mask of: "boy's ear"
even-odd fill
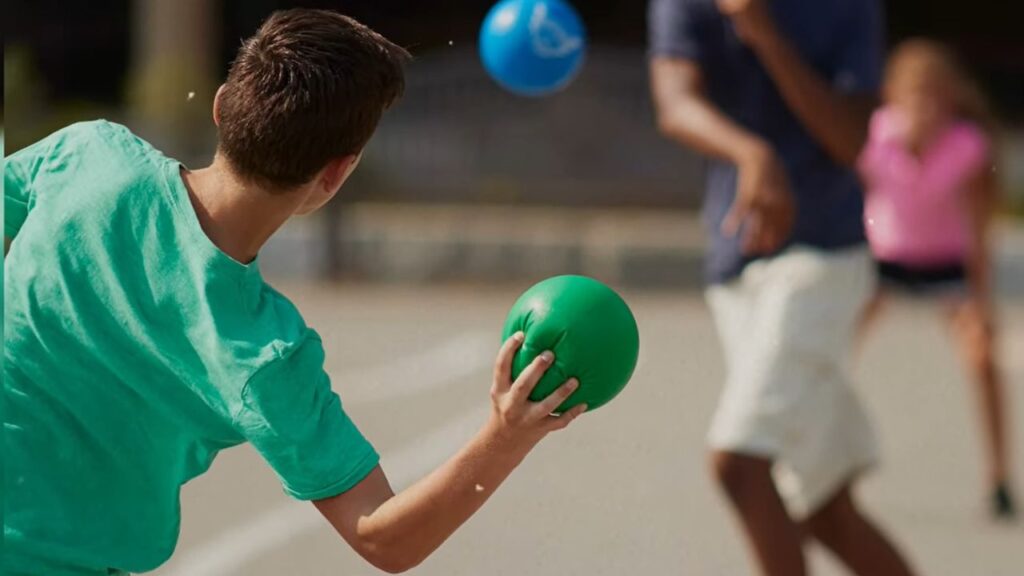
[[[362,155],[361,151],[355,154],[351,154],[331,160],[325,167],[322,173],[321,180],[324,192],[333,195],[346,181],[358,165]]]
[[[212,113],[212,117],[215,124],[218,128],[220,123],[219,106],[219,101],[222,93],[225,87],[222,83],[219,87],[215,95],[213,102]]]

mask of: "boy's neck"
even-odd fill
[[[192,206],[203,231],[220,250],[237,261],[246,264],[252,262],[264,244],[302,205],[302,194],[275,194],[240,179],[231,170],[225,159],[218,154],[210,166],[193,171],[182,169],[181,176],[188,190]]]

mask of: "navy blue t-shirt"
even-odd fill
[[[719,12],[713,0],[651,0],[649,7],[649,40],[651,57],[676,57],[696,62],[702,70],[709,98],[731,119],[771,143],[785,165],[798,208],[795,226],[788,245],[801,244],[834,250],[864,242],[861,187],[854,172],[835,163],[805,129],[790,110],[756,56],[737,36],[730,20]],[[878,0],[768,0],[777,25],[807,63],[838,90],[847,93],[876,93],[880,83],[884,46],[882,10]],[[738,275],[750,258],[741,254],[739,238],[723,236],[719,228],[735,197],[737,171],[732,163],[712,159],[708,167],[704,207],[710,250],[706,263],[706,278],[713,283],[724,282]]]

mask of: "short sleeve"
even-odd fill
[[[858,158],[857,165],[858,170],[863,179],[869,183],[872,181],[890,155],[890,151],[893,146],[900,146],[901,123],[898,114],[893,110],[887,107],[880,107],[873,112],[870,120],[867,138],[864,146]]]
[[[33,206],[35,201],[38,177],[44,170],[56,143],[63,137],[59,131],[43,139],[4,158],[3,172],[4,176],[4,235],[9,238],[16,237]]]
[[[697,0],[650,0],[648,8],[648,33],[649,55],[653,57],[675,57],[700,62],[705,57],[700,25],[705,13],[705,6]]]
[[[992,163],[990,137],[979,127],[971,122],[964,121],[957,124],[953,127],[947,140],[949,165],[958,167],[964,178],[975,177],[985,169],[990,168]]]
[[[285,492],[299,500],[313,500],[331,497],[347,491],[364,479],[379,464],[379,456],[344,411],[339,396],[332,391],[329,377],[323,369],[324,355],[322,344],[315,332],[309,329],[305,338],[252,376],[242,389],[242,402],[234,419],[242,434],[258,451],[281,479]]]
[[[880,0],[861,0],[854,2],[848,2],[849,10],[840,26],[844,32],[838,36],[842,39],[838,51],[832,81],[835,88],[846,94],[877,93],[880,87],[884,64],[885,38],[883,9]]]

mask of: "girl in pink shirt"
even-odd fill
[[[885,105],[872,116],[867,144],[858,163],[865,185],[865,227],[872,250],[879,265],[882,291],[868,315],[877,316],[883,293],[897,291],[935,299],[943,304],[978,388],[987,447],[993,512],[997,517],[1012,517],[1014,508],[1008,485],[1009,470],[1002,383],[995,359],[989,233],[997,187],[993,162],[994,126],[980,91],[945,48],[931,41],[913,40],[898,47],[890,61],[884,85]]]

